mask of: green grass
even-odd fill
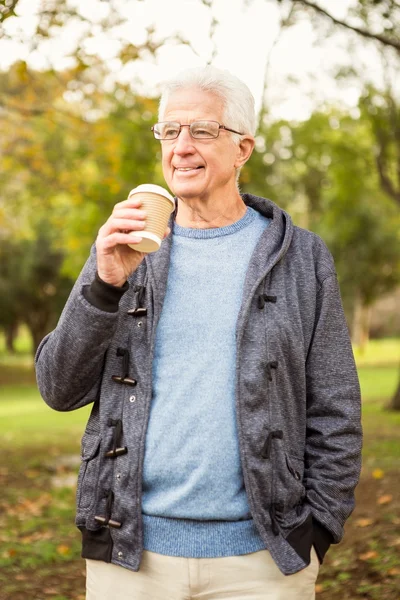
[[[386,338],[388,339],[370,340],[363,350],[354,346],[354,354],[358,366],[370,365],[368,366],[387,365],[395,365],[400,363],[400,340],[397,338]]]
[[[83,433],[83,429],[88,419],[91,407],[89,406],[75,411],[59,413],[47,406],[41,397],[36,387],[31,385],[23,385],[21,386],[2,386],[0,393],[0,444],[11,442],[15,446],[68,443],[68,441],[75,443]]]
[[[13,358],[6,355],[0,338],[0,452],[7,459],[0,464],[0,485],[2,489],[0,500],[0,588],[7,598],[40,598],[38,590],[54,587],[58,591],[49,600],[81,599],[84,586],[80,557],[80,534],[74,526],[75,506],[75,483],[62,488],[55,487],[53,477],[73,476],[75,482],[78,465],[66,466],[60,455],[71,455],[78,458],[80,441],[91,407],[63,413],[56,412],[46,405],[36,387],[29,347],[29,339],[25,330],[18,340],[18,352]],[[398,509],[394,499],[387,507],[377,507],[375,499],[367,505],[368,491],[376,486],[376,494],[390,493],[396,498],[397,475],[400,463],[400,412],[387,411],[385,407],[396,388],[399,375],[396,350],[399,346],[399,340],[385,340],[368,346],[362,358],[356,354],[363,401],[364,446],[363,451],[363,477],[368,483],[361,496],[358,517],[380,518],[379,526],[372,527],[365,541],[360,537],[365,531],[354,526],[347,538],[350,547],[332,548],[319,580],[322,585],[321,600],[393,598],[398,596],[395,581],[386,577],[387,568],[397,565],[397,547],[391,545],[400,535],[396,532]],[[373,549],[378,551],[378,557],[367,564],[372,574],[363,571],[357,558],[360,553]],[[373,478],[375,468],[384,471],[383,479],[378,481]],[[344,593],[355,580],[349,596]],[[353,544],[353,535],[359,536]],[[19,595],[23,588],[25,596]]]
[[[18,335],[15,341],[15,348],[17,356],[26,356],[30,357],[32,354],[32,339],[26,326],[21,326],[19,329]],[[7,362],[14,359],[7,353],[4,335],[3,333],[0,333],[0,360],[6,358]]]
[[[400,373],[399,368],[397,366],[389,366],[385,367],[379,366],[376,367],[372,366],[367,367],[363,366],[358,366],[358,373],[363,401],[369,401],[375,399],[391,398],[395,392]]]

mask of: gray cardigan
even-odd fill
[[[281,571],[288,575],[303,569],[310,561],[310,550],[313,543],[321,563],[329,544],[341,541],[344,523],[354,508],[354,489],[359,479],[361,460],[360,390],[332,257],[321,239],[313,233],[294,226],[288,214],[269,200],[245,194],[244,202],[273,220],[256,245],[246,276],[242,303],[237,322],[236,407],[241,463],[251,513],[260,535]],[[135,571],[139,570],[143,549],[141,494],[144,445],[152,393],[152,362],[156,330],[166,289],[171,241],[169,235],[158,252],[148,255],[121,290],[103,283],[96,274],[95,246],[73,289],[55,330],[42,341],[36,356],[37,382],[43,398],[55,410],[70,411],[93,402],[92,410],[82,441],[82,462],[78,479],[76,523],[83,535],[82,556],[114,563]]]

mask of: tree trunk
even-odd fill
[[[361,296],[358,293],[355,299],[355,304],[353,316],[352,331],[352,335],[351,335],[353,344],[359,348],[361,352],[363,352],[369,340],[371,313],[371,307],[363,304]]]
[[[32,311],[25,321],[31,335],[32,341],[33,343],[32,350],[34,356],[40,343],[45,336],[50,330],[49,325],[50,318],[48,313],[45,309],[42,313]]]
[[[11,354],[15,354],[15,350],[14,343],[17,336],[18,330],[18,323],[14,322],[16,323],[9,324],[4,326],[5,339],[6,347],[7,351]]]
[[[400,369],[399,371],[399,377],[398,382],[397,389],[393,397],[389,406],[389,409],[392,410],[400,411]]]

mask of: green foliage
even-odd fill
[[[61,252],[54,249],[52,245],[52,239],[54,235],[48,221],[41,220],[36,225],[35,238],[22,240],[18,243],[10,237],[0,238],[0,282],[2,293],[0,304],[0,325],[6,326],[18,322],[25,322],[31,332],[33,343],[33,350],[37,347],[41,339],[50,329],[54,327],[71,288],[73,282],[61,274],[61,267],[63,260],[63,256]]]
[[[285,122],[262,122],[254,155],[243,171],[242,190],[268,196],[290,212],[296,223],[319,233],[328,245],[334,256],[346,304],[352,307],[356,298],[360,298],[363,305],[369,305],[382,295],[394,289],[400,282],[400,215],[396,206],[381,187],[374,156],[374,135],[365,113],[361,113],[360,118],[354,118],[334,107],[323,111],[313,113],[307,121],[296,123]]]
[[[0,0],[0,23],[4,22],[6,19],[15,16],[15,10],[19,0]]]

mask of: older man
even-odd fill
[[[319,566],[330,544],[341,540],[344,522],[354,508],[354,489],[359,478],[361,442],[359,385],[342,308],[333,261],[324,243],[316,235],[292,225],[290,216],[269,200],[238,192],[238,173],[253,152],[255,127],[254,101],[246,85],[225,71],[209,67],[186,71],[166,84],[160,104],[159,122],[151,128],[161,144],[163,175],[177,202],[160,251],[146,256],[128,246],[139,242],[146,215],[136,199],[116,203],[70,296],[56,329],[43,340],[36,357],[38,384],[46,403],[58,411],[74,410],[90,403],[94,404],[82,441],[82,464],[78,482],[76,523],[83,535],[83,557],[87,559],[87,600],[197,599],[312,600]]]

